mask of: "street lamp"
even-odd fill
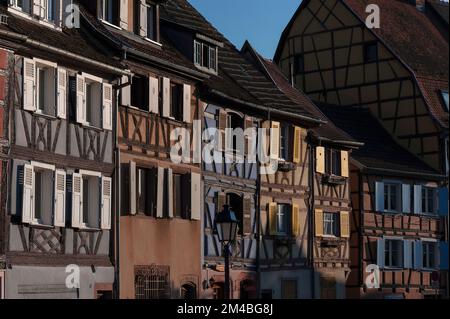
[[[234,242],[236,237],[239,222],[236,217],[234,212],[231,209],[229,205],[224,205],[222,211],[218,213],[215,219],[216,228],[219,240],[223,245],[225,262],[225,278],[224,293],[225,299],[230,299],[230,283],[229,264],[230,244]]]

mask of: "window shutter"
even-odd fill
[[[299,236],[301,231],[300,226],[300,208],[298,204],[293,204],[292,207],[292,234],[296,237],[298,237]]]
[[[74,173],[72,179],[72,223],[71,223],[73,228],[79,228],[81,225],[80,221],[83,215],[83,196],[82,198],[83,190],[82,175],[80,174]]]
[[[276,235],[277,233],[277,213],[278,207],[277,203],[273,202],[268,204],[269,225],[269,234],[272,235]]]
[[[323,210],[319,209],[316,209],[315,212],[315,236],[319,237],[324,235],[323,232]]]
[[[162,113],[163,117],[170,117],[171,95],[170,92],[171,92],[170,85],[170,79],[168,78],[163,78],[163,111]]]
[[[151,113],[158,114],[159,112],[159,82],[158,78],[153,77],[149,77],[149,102],[150,106],[149,109]]]
[[[196,173],[191,173],[191,219],[194,220],[201,220],[201,205],[202,201],[201,194],[201,175]]]
[[[41,0],[34,0],[36,1],[32,1],[33,7],[33,14],[40,17],[41,15]]]
[[[130,161],[129,168],[129,189],[130,197],[129,195],[130,205],[130,214],[132,215],[136,215],[137,211],[137,196],[136,191],[137,187],[136,170],[136,163],[132,161]]]
[[[112,179],[108,177],[102,177],[102,187],[101,192],[102,196],[101,213],[101,229],[106,230],[110,230],[111,228],[111,209],[112,187]]]
[[[323,147],[316,147],[316,172],[318,173],[325,174],[325,148]]]
[[[111,84],[103,83],[103,129],[110,130],[112,130],[112,115],[113,95],[113,89]]]
[[[121,105],[124,106],[130,106],[131,104],[131,83],[129,83],[128,82],[129,80],[127,76],[122,76],[121,85],[129,84],[121,89]]]
[[[294,136],[293,155],[293,161],[294,163],[299,164],[301,161],[301,156],[302,132],[302,128],[295,126],[294,129]]]
[[[414,269],[419,270],[423,269],[423,248],[422,241],[418,240],[417,239],[414,243]]]
[[[348,151],[341,151],[341,176],[344,177],[349,177],[349,163],[348,159],[349,155]]]
[[[55,170],[55,187],[54,194],[55,192],[54,205],[54,226],[59,227],[65,227],[66,200],[66,172],[63,170]]]
[[[141,0],[140,3],[140,11],[139,15],[140,21],[140,27],[139,32],[140,36],[145,37],[147,36],[147,11],[146,0]]]
[[[58,68],[57,71],[57,116],[63,119],[67,119],[67,74],[66,70],[62,68]]]
[[[340,214],[340,236],[343,238],[350,238],[350,213],[347,211],[341,211]]]
[[[76,90],[77,94],[76,105],[76,114],[77,122],[81,124],[85,124],[86,122],[86,112],[85,101],[86,103],[85,96],[85,80],[83,76],[81,75],[77,75],[77,86]]]
[[[168,193],[167,200],[168,200],[167,204],[168,216],[169,218],[173,218],[174,217],[173,206],[173,202],[174,200],[173,195],[174,197],[173,190],[173,170],[169,168],[166,170],[167,178],[167,195]],[[179,196],[182,194],[178,194]]]
[[[245,154],[251,154],[251,152],[249,152],[249,147],[252,146],[252,142],[251,137],[245,136],[245,140],[244,151]],[[245,125],[245,129],[244,134],[247,129],[252,129],[253,127],[253,118],[248,116],[245,116],[245,122],[244,120]]]
[[[23,189],[22,220],[23,223],[31,223],[34,215],[34,197],[35,191],[34,178],[35,180],[34,171],[34,166],[26,164],[24,167],[23,185]]]
[[[385,266],[385,239],[383,238],[381,238],[377,240],[377,264],[380,268],[384,268]]]
[[[438,191],[438,212],[440,216],[447,216],[448,214],[449,199],[448,198],[448,188],[444,187],[440,187]]]
[[[270,155],[271,159],[279,160],[280,142],[280,123],[275,121],[271,122],[270,143]]]
[[[222,192],[218,192],[217,194],[216,192],[216,211],[215,213],[217,214],[223,210],[223,207],[226,203],[226,194]]]
[[[411,186],[408,184],[403,184],[402,187],[402,211],[405,213],[411,213]]]
[[[404,249],[404,267],[405,269],[409,269],[413,268],[413,262],[412,258],[413,254],[412,255],[414,241],[410,240],[405,240],[403,241]]]
[[[164,186],[164,178],[165,172],[164,168],[158,167],[157,182],[157,218],[163,218],[164,216],[163,211],[164,213],[164,191],[165,193]]]
[[[191,114],[191,86],[187,84],[184,84],[183,87],[183,121],[186,123],[192,123]]]
[[[378,212],[384,212],[385,209],[384,204],[385,206],[384,197],[384,183],[382,182],[376,182],[375,187],[375,202],[376,208],[374,209]]]
[[[23,104],[24,110],[32,111],[36,111],[36,97],[35,99],[36,93],[36,66],[34,61],[30,59],[24,58],[23,61],[23,69],[24,67],[23,76]]]
[[[420,185],[414,185],[414,213],[419,214],[417,213],[422,213],[422,186]]]
[[[225,134],[228,122],[228,115],[226,111],[220,108],[219,113],[219,118],[218,127],[221,141],[216,141],[216,143],[220,142],[220,146],[219,144],[216,145],[217,150],[220,151],[225,150],[227,143],[226,135]]]
[[[124,29],[127,29],[128,27],[128,0],[120,0],[120,27]]]
[[[301,148],[300,157],[301,155],[300,161],[302,161],[304,159],[307,152],[307,145],[308,147],[307,140],[307,135],[308,133],[306,129],[302,128],[301,131],[301,140],[300,138],[301,144]]]
[[[253,232],[252,221],[251,217],[252,207],[252,200],[251,196],[247,195],[245,195],[243,201],[243,232],[245,235],[250,234]]]

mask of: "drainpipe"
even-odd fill
[[[363,250],[362,252],[363,246],[363,238],[364,216],[364,196],[363,191],[364,189],[363,184],[363,180],[361,171],[358,172],[359,188],[359,221],[358,234],[359,238],[358,240],[359,252],[358,257],[359,255],[359,262],[358,260],[359,268],[359,273],[360,287],[364,287],[363,261]]]
[[[310,169],[309,181],[310,187],[309,216],[308,221],[309,225],[308,230],[309,228],[309,234],[308,239],[309,237],[308,248],[308,258],[310,263],[311,271],[310,277],[311,283],[311,299],[315,299],[315,279],[314,258],[313,254],[314,236],[314,217],[315,193],[314,189],[315,163],[314,149],[313,144],[309,143],[307,144],[310,149]]]

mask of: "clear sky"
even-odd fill
[[[302,0],[188,0],[192,5],[239,49],[241,48],[246,39],[248,40],[256,50],[266,58],[273,58],[280,36],[282,32],[300,4]]]

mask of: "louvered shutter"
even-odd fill
[[[252,224],[251,214],[252,210],[252,201],[251,196],[247,195],[246,195],[243,200],[243,232],[245,235],[250,234],[254,231],[251,230],[253,229]]]
[[[35,61],[25,58],[23,60],[23,69],[24,67],[23,76],[23,106],[24,110],[32,111],[36,111],[36,68]]]
[[[170,79],[168,78],[163,78],[163,103],[162,101],[163,107],[162,117],[170,117],[171,96]]]
[[[423,269],[423,245],[422,241],[418,240],[417,239],[414,243],[414,269],[419,270]]]
[[[191,219],[194,220],[201,220],[201,205],[202,201],[201,196],[201,175],[196,173],[192,173],[191,176]]]
[[[136,215],[137,211],[137,196],[136,192],[137,186],[136,171],[136,163],[132,161],[130,161],[129,168],[129,190],[130,210],[130,214],[132,215]]]
[[[280,142],[280,123],[275,121],[271,121],[270,141],[270,155],[271,159],[275,160],[279,160]]]
[[[298,237],[299,236],[301,231],[300,226],[300,206],[297,204],[293,204],[292,207],[292,234],[296,237]]]
[[[297,164],[298,164],[301,162],[301,158],[302,154],[301,155],[302,137],[302,128],[295,126],[294,128],[293,157],[293,162]]]
[[[350,238],[350,213],[347,211],[341,211],[340,214],[340,236],[343,238]]]
[[[158,78],[153,77],[149,77],[149,102],[150,106],[149,109],[151,113],[158,114],[159,112],[159,82]]]
[[[414,213],[417,214],[422,213],[422,185],[414,185]]]
[[[83,215],[83,196],[82,198],[83,190],[82,175],[74,172],[72,179],[72,223],[71,223],[73,228],[80,228],[81,224],[81,219]]]
[[[349,155],[348,151],[341,151],[341,176],[344,177],[349,177],[349,162],[348,157],[349,159]]]
[[[146,0],[140,0],[140,10],[139,14],[140,22],[139,20],[140,25],[139,34],[143,37],[147,37],[147,11]]]
[[[377,240],[377,264],[380,268],[384,268],[385,266],[385,239],[383,238],[381,238]]]
[[[403,213],[411,213],[411,186],[408,184],[403,184],[402,187],[402,209]]]
[[[184,84],[183,87],[183,121],[186,123],[192,123],[191,114],[191,86],[187,84]]]
[[[120,27],[124,29],[127,29],[128,27],[128,0],[120,0]]]
[[[25,163],[23,173],[23,182],[22,217],[22,223],[31,223],[34,215],[34,204],[35,184],[34,167]]]
[[[122,76],[122,79],[121,84],[123,85],[128,84],[121,89],[121,105],[123,106],[127,106],[127,107],[131,105],[131,83],[128,83],[129,82],[129,78],[126,76]]]
[[[277,215],[278,207],[277,203],[273,202],[268,204],[268,208],[269,226],[269,234],[272,235],[277,235]]]
[[[315,212],[315,236],[319,237],[324,235],[324,231],[323,216],[324,215],[323,210],[319,209],[316,209]]]
[[[112,85],[111,84],[103,83],[103,129],[110,130],[112,130],[113,123],[112,122],[112,114],[113,96],[113,92]]]
[[[57,115],[59,118],[66,119],[67,117],[67,72],[66,70],[62,68],[58,68],[57,71]]]
[[[112,179],[108,177],[102,177],[101,181],[102,185],[101,192],[102,196],[101,211],[101,229],[106,230],[110,230],[111,228],[111,221],[112,217],[111,215],[112,211],[111,210],[112,188]]]
[[[410,240],[405,240],[403,241],[404,249],[404,267],[405,269],[409,269],[413,268],[413,259],[412,261],[413,254],[413,247],[414,241]]]
[[[316,172],[318,173],[325,174],[325,148],[323,147],[316,147]]]
[[[55,188],[54,192],[55,196],[54,201],[54,225],[57,227],[65,227],[66,222],[65,218],[66,208],[66,172],[63,170],[55,170]]]
[[[164,178],[165,172],[164,168],[158,167],[157,182],[157,218],[163,218],[164,216],[164,195],[165,191],[164,186]]]
[[[384,212],[385,208],[384,193],[384,183],[382,182],[376,182],[375,185],[375,206],[376,204],[375,210],[378,212]]]
[[[173,182],[173,170],[169,168],[166,170],[166,174],[167,182],[166,181],[167,189],[167,201],[168,199],[167,206],[168,214],[169,218],[173,218],[174,216],[174,201]],[[177,196],[181,196],[181,194],[177,194]]]
[[[77,122],[81,124],[85,124],[86,122],[86,109],[85,105],[86,101],[85,90],[85,80],[83,76],[81,75],[77,75],[77,81],[76,90],[77,94],[76,103],[76,114]]]

